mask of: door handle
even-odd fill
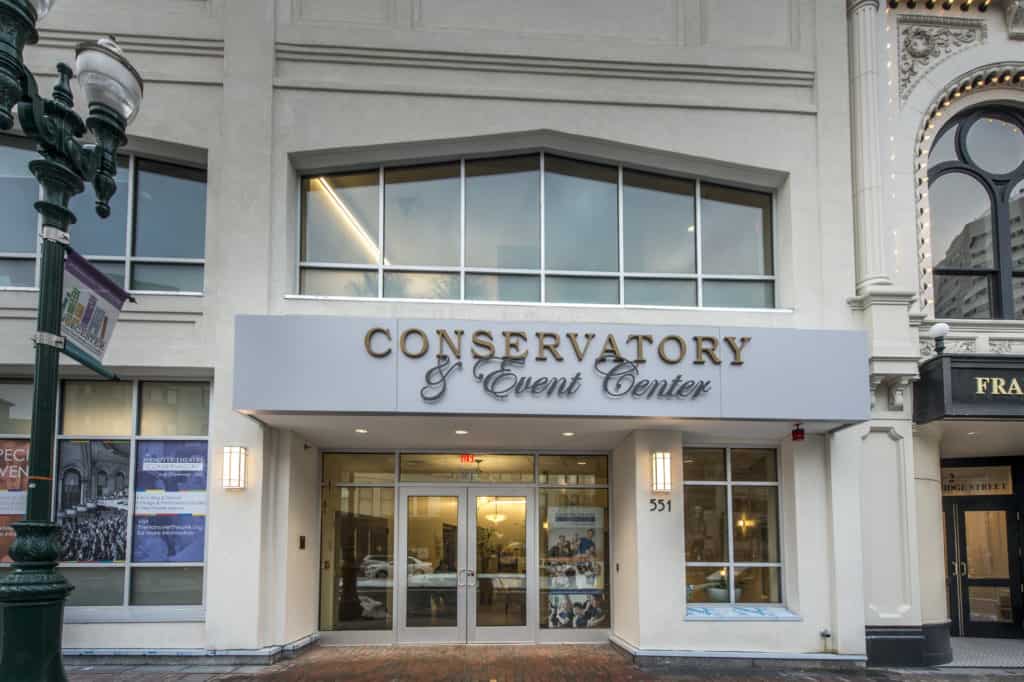
[[[467,579],[467,587],[476,587],[476,575],[475,571],[471,569],[466,569]]]
[[[464,580],[465,569],[457,571],[457,587],[464,587],[466,584]]]
[[[955,561],[951,561],[952,567],[952,575],[955,577],[959,577],[960,575],[958,568],[958,562],[954,560]]]
[[[961,571],[960,575],[963,577],[967,577],[968,575],[968,570],[967,563],[966,561],[962,561],[960,562],[961,566]]]

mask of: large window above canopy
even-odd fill
[[[927,231],[921,237],[930,246],[931,264],[925,263],[922,273],[926,280],[930,274],[933,284],[934,317],[939,318],[1024,319],[1024,124],[1024,112],[1016,108],[997,105],[968,110],[945,125],[932,146],[928,160]]]
[[[537,153],[406,166],[384,167],[303,178],[298,290],[304,296],[518,302],[529,303],[773,308],[774,292],[772,197],[768,193],[546,153]]]

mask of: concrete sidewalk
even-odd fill
[[[732,668],[697,669],[678,674],[665,674],[639,670],[623,653],[609,645],[567,645],[510,646],[314,647],[295,658],[270,666],[237,666],[156,664],[143,666],[80,665],[69,666],[68,673],[73,682],[127,681],[140,682],[173,682],[206,680],[324,682],[339,680],[364,680],[370,682],[390,682],[396,680],[421,680],[457,682],[623,682],[668,680],[725,682],[745,680],[772,680],[802,682],[959,682],[1024,680],[1024,669],[987,669],[869,670],[844,672],[753,669],[749,664]]]

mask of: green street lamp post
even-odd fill
[[[125,130],[139,109],[144,83],[135,69],[128,63],[113,37],[80,44],[76,51],[77,78],[88,103],[89,115],[84,123],[74,110],[70,80],[76,75],[68,65],[59,63],[51,100],[40,96],[36,80],[22,59],[23,47],[37,42],[36,22],[48,12],[54,0],[0,0],[0,130],[12,129],[15,115],[24,133],[35,142],[41,158],[28,164],[42,189],[42,199],[34,204],[42,219],[40,276],[33,397],[26,520],[12,524],[17,535],[9,553],[14,560],[12,572],[0,581],[0,679],[5,682],[65,680],[61,652],[64,601],[72,588],[56,570],[60,553],[59,528],[51,519],[52,462],[54,449],[59,353],[66,350],[60,332],[64,258],[69,243],[68,228],[77,220],[68,207],[71,198],[82,192],[87,181],[95,188],[97,214],[106,219],[110,213],[109,201],[115,191],[116,153],[126,141]],[[74,357],[109,378],[114,375],[75,353]],[[78,139],[90,130],[96,143],[87,144]]]

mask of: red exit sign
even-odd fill
[[[470,454],[460,454],[460,462],[464,464],[472,464],[476,461],[474,455]]]

